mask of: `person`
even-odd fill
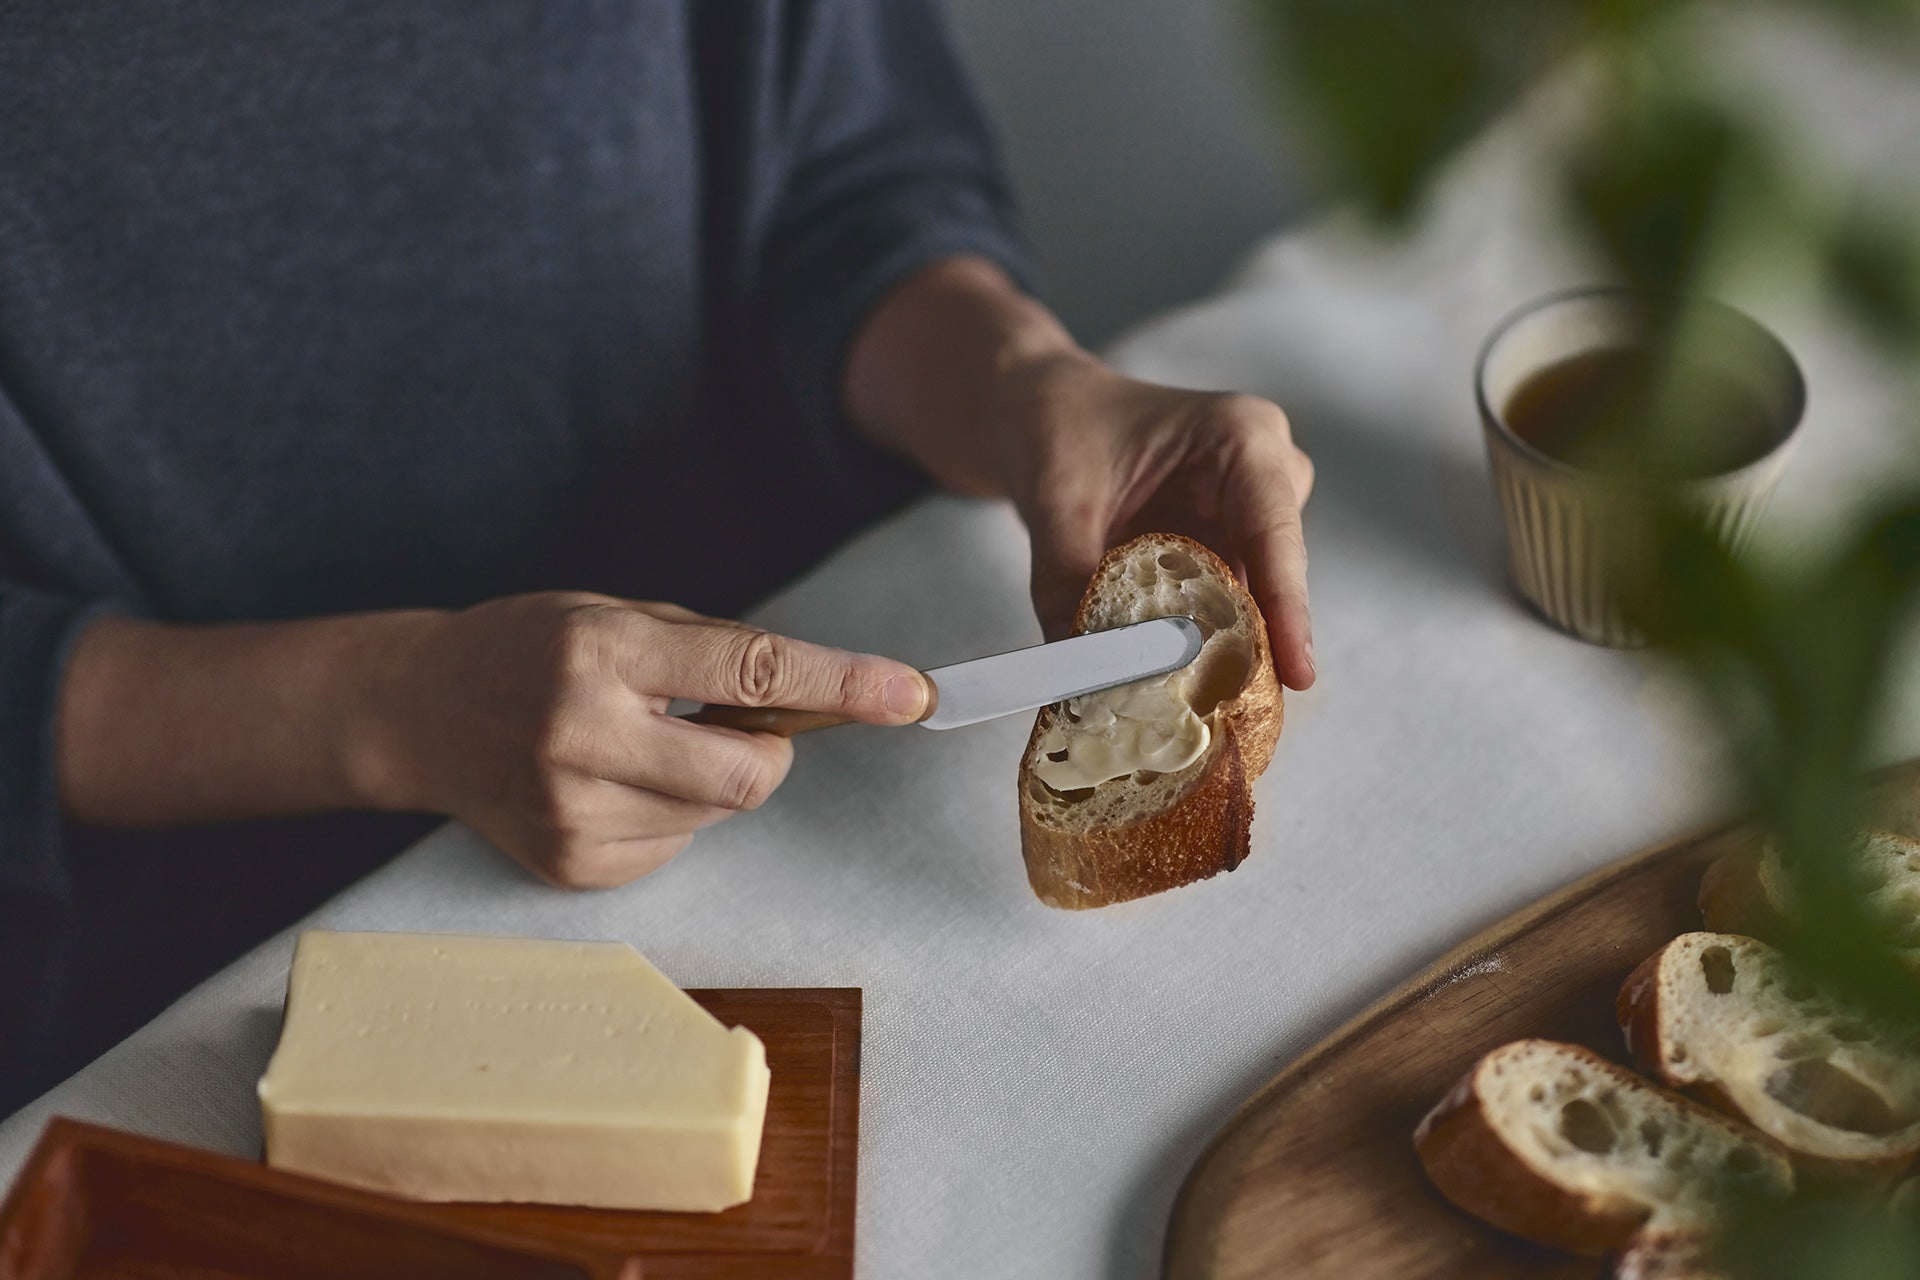
[[[1103,551],[1137,527],[1196,534],[1241,568],[1268,619],[1281,679],[1296,689],[1314,680],[1300,514],[1314,474],[1274,403],[1133,381],[1080,348],[1035,296],[989,136],[929,0],[612,0],[577,8],[510,0],[294,5],[185,0],[141,8],[40,0],[12,9],[0,41],[0,509],[0,1046],[0,1115],[80,1065],[199,978],[421,833],[420,813],[461,819],[539,878],[570,889],[618,885],[660,867],[701,828],[766,802],[789,769],[788,742],[670,718],[668,700],[790,705],[898,725],[923,712],[926,682],[899,660],[832,650],[722,619],[854,528],[913,495],[921,473],[952,491],[1010,499],[1032,534],[1032,599],[1049,637],[1064,635],[1081,586]]]

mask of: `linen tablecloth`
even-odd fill
[[[858,1264],[864,1277],[1042,1280],[1153,1275],[1171,1197],[1203,1143],[1250,1091],[1314,1040],[1462,937],[1602,863],[1724,812],[1716,755],[1675,679],[1647,655],[1596,649],[1550,631],[1505,585],[1501,536],[1469,392],[1474,349],[1501,314],[1539,292],[1584,280],[1583,267],[1552,244],[1526,189],[1526,139],[1498,134],[1464,162],[1414,240],[1395,248],[1336,218],[1266,246],[1222,295],[1141,328],[1112,353],[1125,369],[1176,384],[1256,390],[1284,404],[1320,470],[1307,521],[1320,685],[1288,699],[1279,755],[1256,791],[1252,857],[1236,871],[1184,890],[1088,914],[1051,911],[1030,895],[1019,855],[1014,774],[1029,725],[1024,716],[945,733],[848,727],[802,739],[790,779],[766,807],[708,831],[664,871],[617,891],[571,895],[539,885],[463,828],[448,826],[317,912],[307,923],[331,928],[460,931],[631,941],[683,986],[861,986],[866,1000],[858,1214]],[[888,653],[927,666],[1034,642],[1021,526],[1000,505],[936,497],[871,531],[752,615],[755,622],[806,638]],[[293,931],[231,965],[109,1054],[0,1126],[0,1180],[9,1179],[50,1114],[62,1113],[244,1155],[260,1146],[253,1086],[273,1046]],[[1817,540],[1836,499],[1913,460],[1893,425],[1894,379],[1800,293],[1739,299],[1780,331],[1804,363],[1813,398],[1805,437],[1762,532],[1777,544]],[[1920,751],[1910,679],[1883,756]]]

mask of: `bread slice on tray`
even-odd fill
[[[1236,868],[1249,852],[1253,783],[1272,759],[1282,721],[1282,696],[1271,658],[1265,621],[1250,595],[1216,555],[1190,538],[1150,533],[1110,551],[1095,570],[1075,615],[1074,635],[1167,616],[1192,616],[1206,637],[1201,653],[1187,669],[1041,709],[1019,768],[1021,844],[1030,882],[1041,901],[1063,909],[1099,907],[1163,891]]]
[[[1886,830],[1870,829],[1860,832],[1847,874],[1881,940],[1920,974],[1920,840]],[[1699,902],[1707,929],[1716,932],[1742,934],[1773,942],[1784,939],[1796,915],[1794,893],[1778,854],[1770,847],[1762,851],[1729,854],[1712,864],[1703,879]]]
[[[1794,1183],[1786,1157],[1756,1133],[1664,1089],[1580,1046],[1532,1038],[1507,1044],[1483,1056],[1419,1125],[1413,1141],[1430,1181],[1456,1206],[1506,1232],[1549,1247],[1592,1256],[1648,1244],[1643,1269],[1672,1261],[1655,1255],[1649,1242],[1664,1237],[1685,1238],[1707,1230],[1713,1215],[1710,1187],[1784,1196]]]
[[[1790,969],[1783,953],[1755,939],[1701,931],[1680,936],[1642,963],[1621,988],[1616,1011],[1634,1056],[1652,1073],[1743,1119],[1826,1172],[1896,1173],[1920,1156],[1920,1045],[1823,991]]]

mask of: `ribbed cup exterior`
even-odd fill
[[[1617,648],[1643,645],[1647,639],[1625,616],[1621,576],[1647,567],[1656,499],[1675,498],[1701,516],[1732,552],[1742,549],[1767,504],[1798,434],[1806,402],[1805,382],[1790,352],[1773,334],[1745,314],[1718,302],[1602,286],[1574,289],[1541,298],[1510,315],[1489,337],[1475,369],[1475,392],[1509,543],[1512,574],[1518,591],[1551,622],[1580,639]],[[1740,372],[1768,409],[1774,442],[1769,452],[1737,470],[1680,481],[1661,491],[1654,480],[1584,470],[1537,450],[1514,435],[1500,416],[1516,390],[1537,372],[1583,352],[1636,345],[1652,332],[1660,341]]]
[[[1641,561],[1637,544],[1649,528],[1648,496],[1619,483],[1524,454],[1496,423],[1484,423],[1490,462],[1509,541],[1511,571],[1518,591],[1554,624],[1580,639],[1616,648],[1644,645],[1647,637],[1625,617],[1617,576],[1622,566]],[[1776,486],[1788,451],[1783,447],[1741,471],[1685,484],[1678,491],[1732,551],[1744,546]]]

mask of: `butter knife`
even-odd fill
[[[1177,671],[1192,662],[1203,646],[1204,636],[1193,618],[1176,616],[1142,622],[927,670],[923,673],[935,688],[934,707],[917,724],[923,728],[945,731]],[[786,736],[848,722],[846,716],[787,708],[745,708],[710,704],[688,717],[695,722]]]

